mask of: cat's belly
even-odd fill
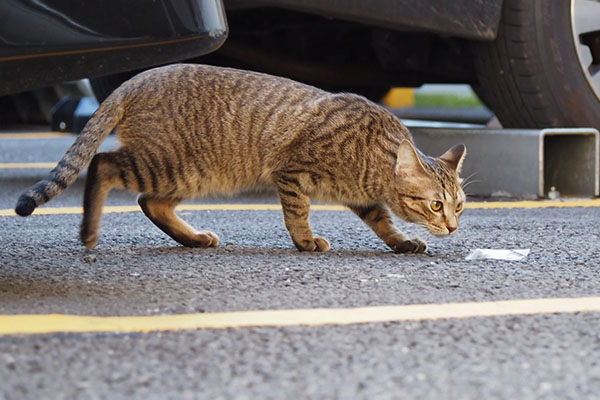
[[[264,190],[273,188],[274,184],[270,171],[254,171],[249,169],[236,173],[230,169],[221,169],[211,170],[204,170],[202,174],[198,173],[192,173],[177,177],[176,181],[164,189],[163,195],[169,195],[169,197],[187,198],[192,197],[221,196],[230,196],[244,191],[255,190]]]

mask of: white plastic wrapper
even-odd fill
[[[529,253],[531,249],[474,249],[467,255],[466,260],[491,259],[497,260],[518,261],[524,259]]]

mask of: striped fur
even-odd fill
[[[427,157],[416,151],[407,128],[386,110],[360,96],[349,94],[333,94],[286,79],[252,72],[208,66],[179,64],[146,71],[124,83],[102,104],[60,162],[45,179],[27,190],[19,199],[15,211],[24,217],[60,193],[74,181],[83,168],[88,167],[81,237],[87,247],[97,244],[102,207],[111,188],[122,188],[140,193],[139,202],[143,212],[163,231],[185,246],[204,247],[217,246],[219,239],[212,231],[197,231],[174,214],[173,209],[182,199],[212,195],[226,195],[252,188],[274,186],[278,190],[288,231],[298,250],[323,251],[329,248],[328,240],[313,235],[308,220],[310,197],[346,204],[394,250],[400,252],[421,252],[425,250],[424,241],[406,238],[394,225],[388,210],[406,220],[424,225],[434,234],[446,235],[457,226],[459,213],[454,212],[458,204],[464,203],[464,194],[459,184],[458,172],[465,154],[464,147],[456,146],[439,159]],[[115,127],[122,146],[113,152],[96,153],[101,143]],[[431,199],[439,199],[445,203],[442,212],[431,212]]]

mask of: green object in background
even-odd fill
[[[443,107],[452,108],[475,107],[483,107],[483,105],[476,95],[472,94],[459,95],[447,93],[420,93],[416,90],[414,94],[415,107]]]

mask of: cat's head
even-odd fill
[[[434,236],[446,236],[458,229],[458,221],[464,208],[466,199],[459,175],[463,161],[466,155],[466,147],[461,144],[455,145],[438,158],[428,157],[419,152],[409,140],[403,140],[399,147],[394,172],[394,182],[389,188],[386,202],[393,212],[405,220],[419,224],[428,229]]]

